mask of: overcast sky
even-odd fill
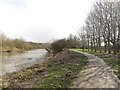
[[[87,16],[95,0],[0,0],[0,30],[5,33],[5,35],[11,38],[17,38],[22,37],[29,41],[46,42],[56,39],[67,37],[70,34],[76,34],[78,30],[84,23],[85,19]]]

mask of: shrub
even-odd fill
[[[51,44],[51,48],[53,52],[53,54],[55,54],[61,51],[65,48],[67,47],[67,43],[66,39],[62,39],[55,41]]]

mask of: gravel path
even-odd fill
[[[117,83],[120,83],[120,82],[117,77],[112,71],[106,64],[103,60],[94,55],[83,52],[82,52],[75,50],[73,50],[81,53],[82,53],[86,56],[88,57],[88,61],[89,61],[87,66],[80,72],[77,79],[75,79],[73,88],[120,88],[120,84]]]

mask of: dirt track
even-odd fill
[[[120,82],[117,77],[112,71],[110,68],[111,67],[108,67],[104,61],[96,56],[94,56],[94,55],[83,52],[77,51],[78,52],[82,53],[86,56],[88,57],[88,61],[89,61],[88,65],[80,72],[77,79],[75,79],[73,88],[120,88],[120,84],[119,84]]]

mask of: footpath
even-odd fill
[[[119,88],[120,90],[120,81],[110,68],[111,67],[108,67],[106,63],[101,59],[94,55],[83,52],[82,52],[75,50],[74,51],[82,53],[86,56],[88,57],[88,65],[80,72],[78,76],[75,80],[74,82],[74,86],[71,88]]]

